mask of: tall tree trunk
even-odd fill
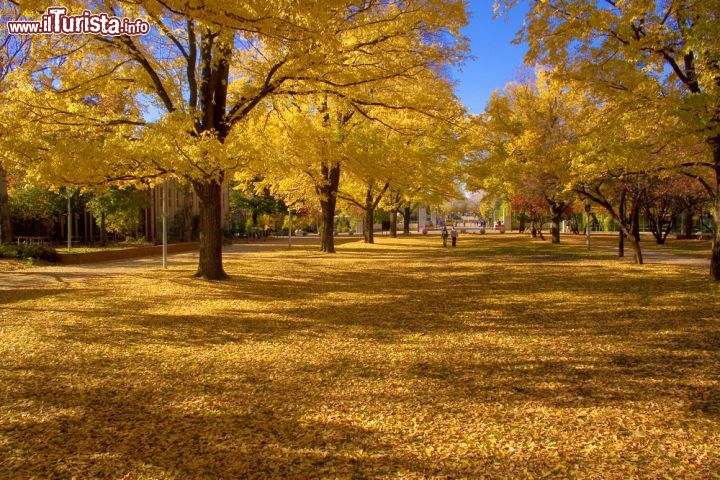
[[[626,211],[627,201],[626,197],[628,192],[624,189],[623,189],[620,196],[619,213],[620,218],[624,221],[626,217]],[[625,249],[625,235],[621,227],[619,232],[618,249],[618,257],[624,257]]]
[[[643,258],[640,244],[638,240],[636,239],[634,235],[629,235],[628,237],[632,247],[635,259],[635,263],[639,265],[643,265]]]
[[[720,281],[720,164],[717,169],[718,173],[717,174],[719,179],[716,186],[716,193],[714,203],[714,217],[711,262],[711,279],[715,281]]]
[[[322,185],[316,186],[316,192],[319,194],[321,207],[320,249],[320,251],[327,253],[335,253],[333,230],[334,230],[334,220],[340,176],[340,165],[334,162],[332,165],[322,164],[322,173],[324,181]]]
[[[651,231],[656,241],[656,244],[661,245],[665,244],[665,232],[668,224],[664,220],[659,213],[652,222],[651,220]]]
[[[6,172],[0,163],[0,243],[11,243],[13,239],[9,205],[7,178]]]
[[[635,229],[635,225],[632,219],[630,224],[628,224],[626,220],[622,218],[606,203],[604,207],[612,217],[619,225],[621,230],[621,234],[624,234],[625,238],[629,241],[634,254],[635,263],[640,265],[643,264],[643,258],[640,241],[632,233]],[[637,218],[635,210],[640,209],[636,198],[630,215],[630,219]]]
[[[681,233],[684,238],[692,238],[693,234],[694,226],[694,206],[690,206],[684,210],[683,215],[683,230]]]
[[[321,208],[320,242],[320,251],[327,253],[335,253],[333,230],[334,226],[335,206],[333,201],[324,200],[320,200]]]
[[[403,232],[406,236],[410,234],[410,225],[411,207],[409,206],[405,206],[404,208],[403,219]]]
[[[372,186],[367,188],[364,209],[364,243],[374,244],[374,204],[373,191]]]
[[[551,237],[551,243],[556,244],[560,244],[560,221],[561,221],[564,204],[560,203],[551,205],[552,218]]]
[[[668,199],[649,199],[645,202],[644,209],[645,216],[649,224],[650,230],[658,245],[663,245],[667,236],[673,227],[674,229],[676,213],[673,206]]]
[[[91,240],[89,236],[88,218],[88,214],[86,210],[86,206],[83,205],[82,213],[83,219],[83,241],[87,246]],[[135,237],[137,238],[140,236],[138,232]],[[139,228],[139,221],[138,223],[138,230]]]
[[[720,135],[710,141],[713,150],[715,174],[714,185],[714,203],[713,216],[714,220],[713,231],[712,249],[710,271],[711,279],[715,281],[720,281]]]
[[[395,205],[392,209],[390,217],[390,237],[393,238],[397,238],[397,228],[398,214],[398,210],[396,206]]]
[[[643,265],[643,259],[640,242],[639,228],[640,208],[641,201],[640,194],[636,193],[633,199],[630,215],[630,223],[629,227],[625,233],[631,244],[634,254],[636,264]]]
[[[200,247],[198,269],[195,276],[210,280],[222,280],[228,278],[223,268],[222,259],[222,245],[223,241],[222,234],[221,197],[222,184],[213,180],[205,182],[193,182],[193,187],[200,201]]]
[[[545,240],[545,238],[542,231],[542,221],[536,218],[532,218],[531,229],[531,233],[534,239],[538,236],[542,239],[540,240]]]
[[[671,219],[666,225],[665,229],[663,233],[662,239],[663,245],[671,232],[671,231],[675,230],[676,226],[677,218],[677,214],[673,212]]]
[[[107,236],[106,223],[105,212],[101,210],[100,217],[100,246],[105,247],[107,243]]]
[[[389,186],[389,182],[386,182],[382,189],[378,191],[376,196],[374,196],[374,182],[371,182],[366,191],[366,196],[363,208],[365,213],[365,217],[364,224],[365,224],[364,233],[365,243],[374,243],[374,213]]]
[[[601,193],[597,186],[593,189],[589,189],[585,188],[577,190],[577,192],[601,206],[610,214],[612,218],[619,226],[621,231],[630,242],[635,254],[635,260],[637,264],[642,264],[643,260],[640,243],[633,233],[638,217],[638,213],[640,206],[640,193],[635,193],[632,203],[632,207],[630,215],[630,222],[628,225],[628,220],[619,214],[619,209],[614,208],[605,195]]]
[[[365,209],[364,218],[364,243],[374,244],[374,209],[371,204]]]
[[[526,217],[524,213],[520,213],[519,216],[519,233],[523,233],[525,230]]]
[[[636,242],[640,242],[640,221],[639,223],[640,215],[640,209],[638,204],[637,208],[634,204],[631,213],[631,217],[632,231],[631,233],[635,239]],[[634,203],[638,203],[640,199],[636,199]]]

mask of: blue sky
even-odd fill
[[[521,5],[512,10],[509,16],[493,19],[493,0],[476,0],[468,2],[471,15],[468,26],[462,31],[470,40],[471,54],[474,58],[470,59],[460,71],[455,71],[453,76],[457,84],[456,92],[471,113],[479,113],[483,111],[486,103],[493,91],[502,88],[506,83],[514,78],[516,74],[523,66],[523,59],[526,49],[525,45],[514,45],[510,43],[521,26],[526,8]]]

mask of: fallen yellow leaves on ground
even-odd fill
[[[720,469],[720,293],[702,269],[665,265],[637,266],[610,258],[585,256],[581,246],[565,246],[561,256],[549,256],[548,244],[530,240],[464,236],[458,249],[442,249],[437,238],[378,239],[377,245],[342,244],[335,255],[321,255],[308,247],[228,255],[226,268],[232,279],[227,282],[204,282],[192,278],[192,261],[167,270],[147,269],[134,276],[100,276],[58,285],[0,292],[0,472],[2,478],[418,478],[713,478]]]

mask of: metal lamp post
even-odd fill
[[[589,201],[586,201],[585,207],[586,217],[586,237],[587,249],[590,250],[591,248],[591,229],[590,220],[591,206]]]
[[[167,181],[163,182],[162,195],[162,264],[163,268],[167,268],[167,193],[168,195],[167,186]]]
[[[289,219],[289,223],[288,248],[291,249],[292,247],[292,212],[290,208],[288,208]]]
[[[72,248],[72,210],[71,206],[72,190],[68,188],[67,203],[67,247],[69,252]]]

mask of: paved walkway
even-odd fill
[[[695,267],[709,269],[711,259],[684,255],[676,255],[668,253],[648,251],[644,251],[643,256],[644,262],[648,264],[668,264]],[[630,252],[628,257],[632,258],[632,252]],[[628,256],[627,251],[625,256]]]
[[[39,266],[9,271],[0,272],[0,290],[6,290],[16,288],[26,288],[44,285],[60,284],[72,281],[96,277],[130,274],[145,269],[162,268],[161,258],[157,256],[150,257],[135,258],[104,262],[84,264]],[[224,255],[230,255],[245,252],[254,252],[283,249],[287,249],[288,245],[287,239],[273,239],[254,243],[236,244],[224,248]],[[197,265],[198,252],[189,252],[169,255],[169,265]],[[319,238],[293,238],[293,244],[311,245],[319,243]]]

